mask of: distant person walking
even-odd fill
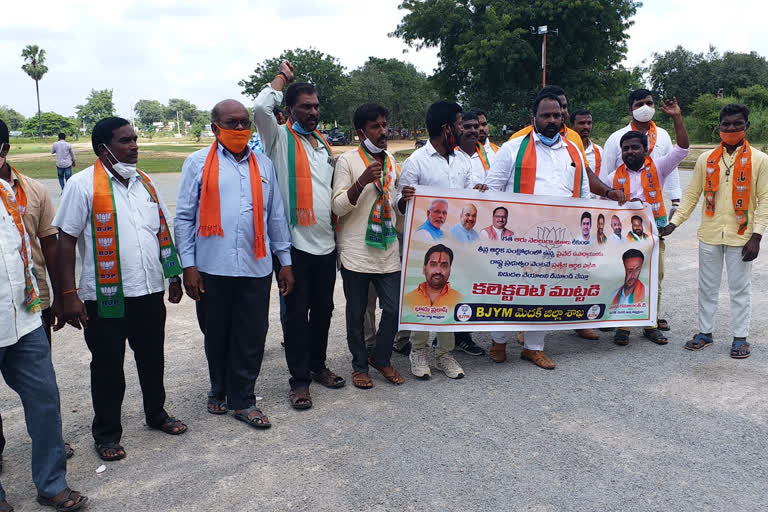
[[[63,190],[66,182],[71,177],[72,171],[72,167],[76,165],[75,155],[72,146],[65,140],[67,136],[63,133],[58,133],[58,141],[54,143],[51,150],[51,154],[56,154],[56,161],[57,173],[61,189]]]

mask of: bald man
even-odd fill
[[[265,155],[254,153],[248,146],[251,123],[247,109],[236,100],[226,100],[216,104],[211,113],[212,130],[217,138],[213,144],[194,153],[185,160],[180,181],[175,222],[176,243],[183,268],[183,281],[186,292],[195,301],[199,325],[203,334],[211,384],[206,407],[210,414],[222,415],[233,409],[235,418],[255,428],[269,428],[269,420],[256,405],[254,387],[260,371],[268,325],[269,301],[274,254],[281,265],[278,280],[281,296],[290,294],[293,287],[290,247],[291,237],[272,162]]]
[[[477,208],[472,204],[467,204],[462,210],[459,224],[454,225],[449,231],[451,237],[455,240],[461,242],[471,242],[475,241],[479,238],[479,234],[474,228],[477,218]]]

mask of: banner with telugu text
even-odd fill
[[[623,326],[648,326],[654,323],[657,313],[658,234],[650,208],[634,201],[621,206],[613,201],[527,195],[502,192],[417,187],[415,198],[409,202],[405,220],[399,323],[399,329],[422,331],[474,331],[553,330]]]

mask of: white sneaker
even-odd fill
[[[442,371],[450,378],[455,379],[459,379],[464,377],[464,373],[462,368],[452,355],[449,352],[436,359],[436,368]]]
[[[428,361],[428,348],[417,350],[411,350],[409,357],[411,364],[411,371],[413,375],[420,379],[428,380],[431,376],[431,372]]]

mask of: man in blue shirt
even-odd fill
[[[211,112],[212,128],[217,140],[213,145],[190,155],[183,165],[176,210],[175,231],[177,249],[184,269],[183,279],[186,293],[197,302],[198,321],[205,338],[205,350],[208,361],[211,384],[207,407],[211,414],[226,414],[229,408],[235,409],[235,418],[257,428],[269,428],[269,420],[255,405],[254,387],[261,367],[267,331],[273,252],[282,266],[278,276],[280,292],[284,297],[294,289],[290,252],[291,238],[272,163],[266,155],[253,153],[247,145],[251,123],[246,107],[234,100],[226,100],[217,104]]]
[[[443,199],[434,199],[427,211],[427,219],[414,233],[414,239],[426,242],[431,242],[439,240],[444,237],[445,233],[441,229],[444,224],[447,217],[448,207],[447,201]]]
[[[460,242],[473,242],[479,238],[479,234],[474,229],[477,218],[477,208],[472,204],[468,204],[462,209],[461,216],[461,222],[452,227],[449,232],[453,239]]]

